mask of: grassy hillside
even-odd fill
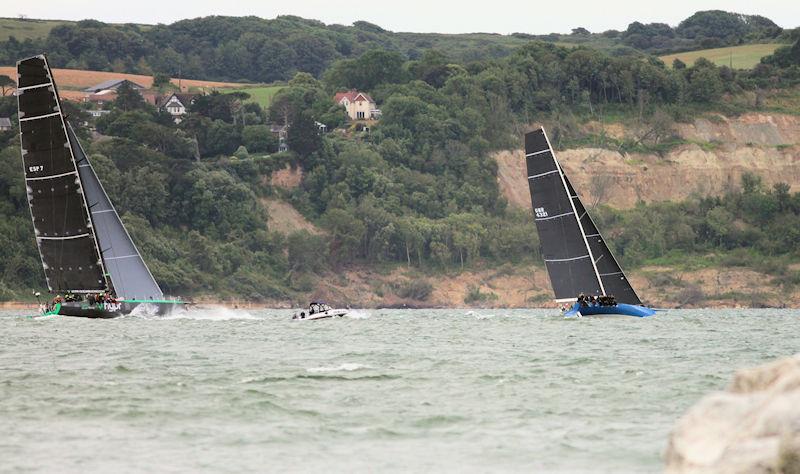
[[[17,40],[22,41],[26,39],[30,39],[46,37],[52,28],[58,25],[66,23],[66,21],[60,20],[45,20],[10,18],[0,18],[0,41],[6,41],[10,36],[14,36]]]
[[[760,58],[770,55],[783,44],[753,44],[730,47],[710,49],[678,53],[659,57],[670,67],[675,59],[679,59],[688,65],[692,64],[702,56],[720,66],[730,66],[732,62],[733,68],[742,69],[750,69],[760,62]]]
[[[250,95],[248,102],[253,102],[258,103],[261,107],[266,108],[271,104],[272,99],[277,92],[285,86],[279,85],[270,85],[268,86],[252,87],[227,90],[226,92],[244,92]]]

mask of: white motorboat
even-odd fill
[[[349,312],[349,308],[345,309],[339,308],[340,309],[332,308],[327,304],[323,302],[310,302],[308,310],[301,310],[300,312],[293,315],[292,320],[315,320],[339,317],[342,317]]]

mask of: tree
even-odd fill
[[[141,110],[145,109],[149,106],[144,100],[141,94],[136,90],[125,80],[117,89],[117,96],[114,102],[114,107],[120,110],[125,111]]]
[[[365,236],[366,228],[362,221],[345,209],[330,209],[325,214],[322,219],[323,226],[330,232],[330,249],[329,251],[331,259],[335,264],[345,264],[352,261],[357,257],[360,246]]]
[[[0,75],[0,91],[2,92],[2,96],[6,96],[6,94],[12,92],[16,86],[16,82],[8,76],[4,75]]]
[[[401,83],[407,81],[407,73],[403,67],[404,59],[400,53],[393,51],[387,51],[382,49],[368,51],[356,60],[342,60],[335,63],[325,74],[325,82],[335,88],[357,89],[369,91],[382,84],[388,84]]]
[[[696,64],[692,71],[688,91],[689,95],[693,101],[705,103],[714,102],[720,98],[724,90],[724,86],[715,67],[700,67]]]
[[[191,187],[185,197],[187,205],[181,210],[186,213],[187,222],[194,228],[202,230],[207,234],[217,238],[229,238],[235,233],[252,231],[262,226],[266,219],[261,211],[253,191],[225,171],[220,170],[208,171],[198,168],[190,172],[186,178],[191,182]]]
[[[254,153],[269,153],[276,152],[278,148],[278,139],[272,133],[269,127],[262,125],[248,125],[243,128],[242,133],[242,142],[249,152]]]
[[[158,88],[166,86],[170,84],[171,79],[169,74],[161,72],[163,73],[157,73],[153,75],[153,88]]]
[[[287,241],[288,259],[291,270],[301,272],[305,272],[315,270],[325,265],[326,256],[324,239],[320,236],[312,234],[305,230],[289,234]]]
[[[289,148],[303,158],[307,158],[322,146],[322,139],[314,119],[309,112],[305,111],[298,114],[292,122],[289,131],[287,140]]]

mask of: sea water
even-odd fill
[[[800,312],[789,310],[674,310],[646,319],[630,318],[565,320],[552,310],[363,310],[343,319],[293,322],[289,310],[193,310],[163,319],[146,314],[110,320],[55,317],[35,318],[21,312],[0,312],[0,472],[279,472],[296,471],[337,472],[440,471],[455,472],[519,471],[574,472],[658,472],[662,466],[662,455],[675,420],[706,393],[726,387],[735,370],[799,352]]]

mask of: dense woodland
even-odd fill
[[[378,49],[395,52],[409,60],[418,60],[430,49],[442,52],[454,63],[466,63],[507,57],[533,39],[575,46],[581,45],[603,50],[613,57],[640,56],[644,53],[659,54],[757,42],[788,42],[791,32],[785,31],[768,18],[718,11],[703,11],[690,16],[674,28],[662,23],[632,23],[623,31],[612,30],[592,33],[581,27],[575,28],[571,34],[530,35],[522,32],[510,35],[482,34],[445,35],[440,34],[394,33],[363,21],[355,22],[352,26],[326,25],[318,21],[289,16],[283,16],[270,20],[253,17],[207,17],[180,21],[167,25],[111,25],[92,20],[63,24],[52,29],[47,37],[20,41],[13,37],[0,43],[0,64],[13,64],[17,59],[47,51],[53,67],[150,74],[161,73],[188,78],[258,82],[289,80],[298,72],[306,72],[318,77],[339,59],[356,59],[368,51]]]
[[[168,293],[238,295],[248,298],[281,298],[314,288],[314,270],[363,264],[377,266],[405,265],[430,273],[509,263],[540,264],[535,227],[529,213],[509,208],[499,192],[491,150],[520,147],[520,135],[531,121],[547,122],[558,147],[588,139],[577,125],[582,119],[624,114],[648,125],[652,132],[632,146],[660,150],[675,143],[669,124],[703,110],[742,111],[727,98],[763,88],[788,87],[800,83],[800,38],[788,33],[794,41],[751,71],[733,70],[704,61],[672,68],[650,55],[616,55],[584,47],[564,47],[534,39],[499,54],[484,54],[491,46],[478,46],[473,59],[453,56],[446,49],[398,47],[399,39],[371,24],[336,27],[296,18],[260,19],[205,18],[142,30],[133,26],[110,26],[88,21],[54,30],[46,40],[53,64],[71,67],[118,68],[135,71],[162,70],[155,61],[166,58],[198,77],[267,80],[291,77],[266,110],[245,100],[244,93],[207,95],[194,103],[186,120],[175,126],[170,116],[146,104],[136,92],[122,87],[110,114],[91,124],[103,138],[90,142],[87,128],[80,126],[84,145],[109,193],[164,290]],[[596,208],[600,226],[608,231],[624,265],[635,266],[656,259],[722,255],[726,264],[747,265],[770,258],[794,257],[800,236],[800,194],[789,194],[787,185],[765,189],[756,176],[747,175],[740,189],[720,198],[697,198],[683,202],[640,206],[625,212]],[[13,298],[44,284],[33,237],[20,164],[18,131],[0,133],[0,213],[1,298]],[[353,130],[319,134],[316,120],[332,129],[345,124],[344,111],[333,104],[333,92],[348,88],[367,89],[381,106],[383,118],[368,134]],[[283,198],[326,232],[320,235],[300,232],[285,236],[271,231],[262,198]],[[288,165],[301,167],[305,173],[301,186],[289,192],[269,186],[269,174]],[[272,40],[297,46],[285,50],[293,65],[252,61],[260,47],[283,51]],[[290,124],[290,152],[278,153],[267,123]],[[750,28],[724,41],[750,41],[761,18],[736,16]],[[25,55],[44,45],[3,44],[4,54]],[[16,116],[16,100],[8,96],[0,99],[0,116]],[[703,37],[704,24],[685,21],[675,30]],[[77,105],[66,103],[72,121],[79,126],[89,117]],[[302,40],[279,28],[299,25],[312,34]],[[771,271],[787,273],[785,262]]]

